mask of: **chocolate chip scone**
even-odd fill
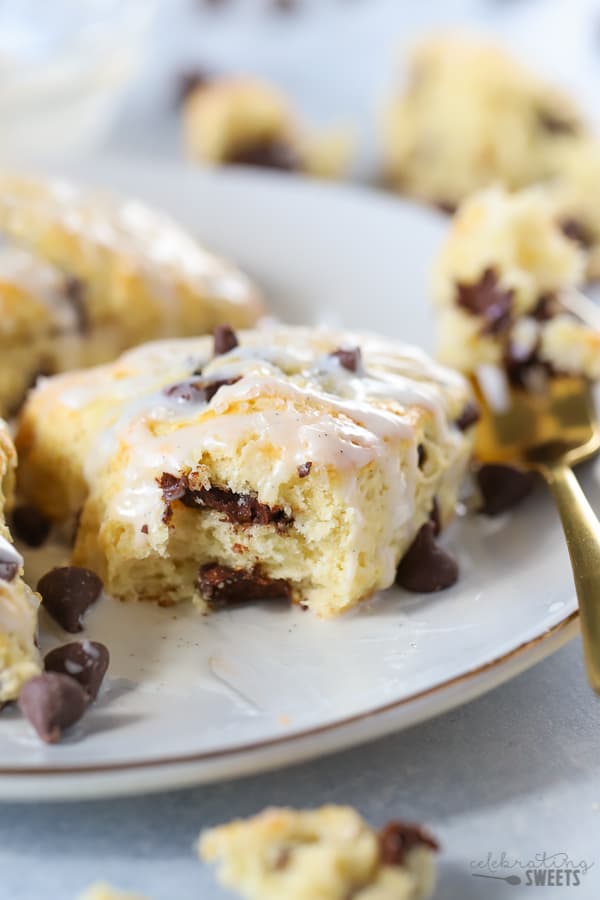
[[[592,379],[600,378],[600,329],[584,316],[590,307],[576,289],[583,277],[586,256],[576,243],[565,236],[555,206],[544,190],[533,188],[513,194],[494,188],[476,194],[462,205],[453,220],[449,235],[434,266],[433,294],[436,307],[439,355],[443,362],[467,373],[475,373],[485,365],[498,366],[513,384],[536,386],[541,378],[556,373],[585,376]]]
[[[59,520],[78,515],[74,561],[100,573],[108,592],[122,599],[147,599],[167,604],[193,597],[201,609],[259,598],[285,597],[303,603],[324,617],[339,613],[393,583],[399,561],[408,558],[399,580],[415,590],[440,588],[455,580],[456,572],[439,569],[428,587],[417,571],[429,572],[427,558],[434,551],[433,536],[450,520],[471,449],[471,392],[463,377],[434,363],[420,350],[371,336],[287,327],[241,332],[220,328],[212,338],[152,343],[129,352],[110,365],[44,380],[31,395],[23,414],[18,435],[21,490],[47,516]]]
[[[465,36],[449,34],[428,38],[415,48],[411,60],[406,87],[390,104],[385,121],[384,145],[386,172],[390,184],[402,192],[440,206],[453,208],[474,191],[498,182],[512,189],[524,187],[546,178],[555,171],[554,149],[556,145],[579,137],[588,131],[578,110],[570,98],[546,83],[499,48]]]
[[[347,169],[352,152],[352,139],[345,129],[312,132],[299,124],[288,100],[278,89],[268,83],[252,78],[223,77],[207,80],[203,79],[185,94],[182,111],[185,148],[191,159],[210,164],[238,164],[272,168],[287,171],[300,171],[323,177],[339,177]]]
[[[5,424],[0,421],[0,662],[0,708],[7,702],[16,699],[23,684],[40,672],[41,664],[35,641],[36,635],[38,598],[23,581],[23,559],[13,546],[4,513],[6,504],[11,502],[14,485],[14,471],[16,463],[16,453]]]
[[[391,822],[378,832],[371,828],[353,808],[338,806],[325,806],[315,810],[301,811],[285,808],[268,809],[248,820],[239,820],[208,830],[201,835],[199,850],[203,861],[217,864],[219,881],[249,900],[346,900],[417,900],[431,896],[435,883],[434,853],[439,848],[433,837],[419,826],[402,822]]]
[[[255,323],[263,308],[255,286],[237,269],[203,249],[196,240],[170,218],[137,202],[65,182],[0,173],[0,230],[6,237],[0,252],[0,413],[12,414],[37,376],[108,361],[133,344],[156,337],[183,336],[208,332],[226,320],[242,327]]]

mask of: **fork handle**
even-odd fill
[[[585,662],[589,681],[595,691],[600,694],[600,524],[571,468],[562,464],[540,466],[541,473],[551,488],[560,516],[569,553],[578,601]]]

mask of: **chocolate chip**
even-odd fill
[[[433,533],[434,537],[438,537],[441,532],[441,521],[438,502],[436,497],[434,498],[430,512],[429,520],[433,526]]]
[[[16,536],[27,544],[32,547],[40,547],[47,539],[51,529],[51,524],[49,520],[33,506],[29,505],[22,505],[17,507],[12,511],[11,522],[12,528]]]
[[[146,535],[149,533],[149,527],[147,524],[143,524],[140,529],[141,533],[142,533]]]
[[[69,676],[74,679],[81,685],[88,695],[90,700],[95,700],[109,664],[109,652],[104,644],[93,641],[83,641],[70,643],[56,648],[48,653],[44,660],[45,670]]]
[[[529,314],[533,318],[537,321],[544,322],[548,321],[563,312],[564,308],[555,294],[548,293],[540,296],[537,301],[536,304]]]
[[[78,682],[69,676],[52,672],[47,672],[31,679],[22,687],[18,702],[20,709],[35,729],[42,740],[48,743],[55,743],[61,738],[63,731],[79,720],[85,711],[89,701],[88,695]]]
[[[435,208],[444,213],[449,215],[453,215],[456,211],[457,207],[455,203],[441,200],[434,202]]]
[[[236,165],[247,165],[262,168],[275,169],[281,171],[297,171],[300,167],[300,160],[294,148],[287,141],[270,140],[239,147],[228,156],[227,162]]]
[[[482,329],[482,334],[497,334],[506,330],[510,323],[513,291],[499,287],[498,278],[493,268],[489,267],[485,270],[479,281],[473,284],[457,283],[456,288],[456,300],[457,304],[471,314],[481,317],[484,321]]]
[[[158,481],[160,487],[162,491],[165,502],[169,503],[182,498],[188,489],[188,481],[186,476],[176,476],[169,473],[162,473]]]
[[[223,355],[229,352],[238,346],[238,340],[235,331],[229,325],[220,325],[215,328],[213,332],[214,347],[213,350],[215,356]]]
[[[102,580],[93,572],[85,568],[70,566],[51,569],[38,582],[37,589],[42,597],[42,604],[47,611],[63,629],[71,633],[77,633],[83,630],[82,619],[88,608],[98,600],[103,588]]]
[[[210,380],[208,379],[193,379],[181,382],[164,389],[164,394],[169,397],[183,403],[208,403],[222,386],[232,385],[236,383],[240,380],[241,376],[236,377]]]
[[[16,578],[20,568],[20,563],[14,559],[4,558],[0,557],[0,580],[11,582]]]
[[[223,513],[230,522],[242,525],[267,525],[274,524],[280,531],[292,523],[293,519],[282,507],[276,506],[272,507],[260,501],[252,494],[239,493],[228,489],[211,486],[194,490],[188,488],[180,498],[185,505],[191,508],[208,508]]]
[[[480,411],[477,405],[471,401],[469,401],[455,422],[456,427],[461,431],[465,431],[478,422],[480,418]]]
[[[201,567],[198,574],[197,584],[200,591],[212,608],[218,608],[264,600],[291,600],[291,587],[284,579],[271,579],[262,575],[259,570],[236,569],[218,564],[206,564]]]
[[[213,75],[208,71],[198,67],[183,72],[179,77],[176,93],[176,106],[182,106],[187,99],[197,88],[207,86],[213,79]]]
[[[573,218],[565,218],[560,223],[561,230],[565,236],[579,244],[585,249],[589,249],[594,243],[594,238],[589,228],[584,223],[577,219]]]
[[[297,466],[297,470],[299,478],[304,478],[308,476],[311,470],[313,464],[311,460]]]
[[[491,516],[498,515],[512,508],[524,499],[532,491],[535,481],[534,473],[511,466],[498,464],[487,464],[480,467],[476,475],[477,484],[481,493],[483,502],[480,511],[485,514]]]
[[[361,351],[359,347],[354,347],[352,348],[340,348],[330,354],[332,358],[337,359],[342,367],[351,372],[357,372],[361,365]]]
[[[418,466],[421,470],[422,469],[427,459],[427,452],[424,444],[420,443],[417,448]]]
[[[379,832],[378,837],[380,861],[385,865],[401,865],[405,862],[406,856],[412,849],[423,845],[435,851],[439,850],[439,844],[432,835],[418,824],[396,821],[392,821],[384,826]]]
[[[86,291],[84,283],[78,278],[71,276],[66,278],[64,289],[64,295],[71,305],[76,317],[77,327],[79,334],[84,335],[89,333],[90,327],[89,313],[86,302]]]
[[[537,111],[537,119],[539,124],[544,131],[550,134],[563,135],[572,135],[577,134],[580,130],[578,124],[574,120],[561,115],[552,110],[542,108]]]
[[[435,592],[452,586],[458,578],[458,566],[455,560],[444,550],[435,543],[435,525],[431,521],[423,525],[399,565],[396,577],[397,584],[412,592],[423,593]]]

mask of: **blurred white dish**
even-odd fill
[[[449,539],[461,562],[461,578],[455,589],[421,598],[392,589],[340,621],[321,622],[297,609],[282,611],[266,605],[226,611],[204,619],[185,607],[168,609],[103,602],[89,615],[87,635],[108,644],[112,657],[107,684],[96,705],[61,745],[44,747],[14,710],[0,716],[0,797],[22,799],[80,797],[151,790],[225,778],[279,766],[364,741],[423,720],[490,689],[554,651],[576,632],[576,607],[562,535],[549,499],[542,491],[511,517],[487,521],[476,516],[457,522]],[[174,166],[100,159],[71,169],[69,174],[137,194],[178,214],[210,245],[236,258],[264,282],[273,299],[273,312],[297,320],[333,320],[430,345],[430,324],[426,296],[427,266],[446,225],[440,215],[376,193],[244,170],[205,173]],[[591,469],[583,480],[593,502],[600,502],[600,488]],[[56,631],[43,649],[68,638]]]

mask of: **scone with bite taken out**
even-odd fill
[[[208,830],[201,835],[199,850],[203,861],[217,864],[219,881],[249,900],[346,900],[350,897],[360,900],[417,900],[431,896],[435,883],[434,855],[439,846],[434,838],[420,826],[402,822],[391,822],[378,832],[371,828],[353,808],[333,805],[313,810],[278,808],[268,809],[248,820],[239,820]]]
[[[500,48],[468,35],[448,33],[427,37],[413,51],[405,86],[390,102],[385,119],[384,146],[387,181],[397,190],[438,206],[454,208],[473,192],[496,182],[515,190],[545,179],[554,172],[556,164],[553,155],[556,147],[590,133],[580,113],[570,98],[540,78]]]
[[[196,161],[214,165],[235,164],[302,172],[326,178],[340,177],[349,166],[352,154],[352,138],[346,129],[340,128],[315,131],[300,124],[288,100],[281,91],[267,82],[248,77],[222,77],[202,81],[185,94],[182,111],[185,148],[189,157]]]
[[[595,325],[593,307],[576,289],[584,277],[585,252],[564,234],[555,204],[545,190],[536,188],[510,194],[499,187],[476,193],[460,207],[452,222],[449,235],[434,266],[433,296],[437,317],[438,349],[441,360],[469,374],[481,372],[483,367],[494,366],[501,370],[512,384],[537,388],[543,379],[558,374],[579,375],[592,379],[600,378],[600,329]]]
[[[206,251],[193,237],[168,217],[138,202],[63,181],[0,173],[0,231],[4,236],[0,251],[0,413],[13,415],[37,376],[108,361],[133,344],[158,337],[181,336],[210,332],[218,323],[229,322],[241,327],[252,325],[262,313],[262,303],[257,290],[237,268]]]
[[[165,605],[192,598],[202,610],[257,599],[291,598],[325,617],[340,613],[394,582],[399,561],[398,582],[413,590],[438,590],[456,580],[456,568],[435,544],[435,537],[451,518],[471,451],[474,414],[469,385],[462,376],[432,361],[422,350],[369,335],[278,326],[238,333],[222,327],[211,337],[154,343],[131,350],[111,365],[43,380],[30,396],[19,426],[20,486],[27,499],[53,520],[77,519],[73,562],[99,572],[109,593],[124,600],[152,600]]]
[[[23,684],[40,673],[41,665],[36,643],[37,614],[39,602],[37,597],[23,581],[23,560],[14,547],[5,520],[5,507],[11,503],[14,486],[14,473],[16,462],[16,453],[5,424],[0,421],[0,663],[0,708],[6,703],[16,699]]]

